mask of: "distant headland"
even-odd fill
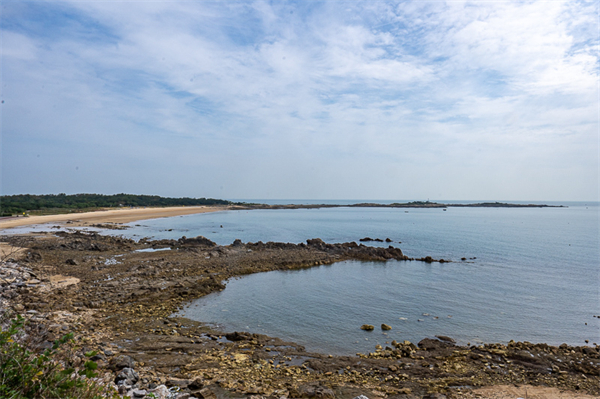
[[[118,208],[145,207],[159,208],[172,207],[217,206],[230,207],[230,209],[297,209],[351,207],[406,208],[435,208],[468,207],[526,208],[565,207],[542,204],[525,204],[497,202],[465,203],[441,203],[426,201],[398,202],[386,204],[366,202],[351,204],[273,204],[238,202],[220,199],[206,198],[191,198],[187,197],[179,198],[164,197],[152,195],[122,194],[113,195],[91,194],[75,194],[71,195],[61,194],[35,195],[27,194],[0,196],[0,216],[13,216],[26,214],[37,215],[45,215],[86,212]]]

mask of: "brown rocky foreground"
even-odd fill
[[[187,239],[136,242],[132,240],[89,233],[59,233],[32,236],[1,237],[0,241],[23,250],[6,254],[0,267],[0,307],[25,315],[29,320],[29,326],[49,342],[72,330],[78,338],[79,352],[98,350],[97,361],[105,379],[119,384],[121,393],[140,398],[154,397],[239,398],[353,398],[362,394],[369,398],[445,398],[480,397],[500,398],[535,397],[585,398],[600,395],[600,354],[598,346],[576,347],[512,342],[507,345],[456,346],[449,337],[427,338],[418,343],[392,341],[385,347],[372,348],[374,352],[355,356],[332,356],[307,352],[298,345],[275,338],[243,332],[220,333],[192,320],[171,317],[183,304],[214,291],[225,289],[222,282],[230,277],[264,271],[303,268],[350,259],[384,261],[388,259],[409,260],[398,248],[373,248],[353,243],[327,244],[317,238],[301,244],[235,242],[227,246],[218,246],[203,237]],[[172,250],[150,252],[135,252],[147,248],[168,248]],[[71,359],[75,366],[82,361],[82,356]],[[437,260],[426,257],[419,260],[433,262]]]

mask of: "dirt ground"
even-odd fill
[[[514,399],[518,398],[529,399],[593,399],[599,397],[586,394],[569,391],[570,392],[561,392],[558,388],[542,387],[538,387],[529,385],[514,387],[516,386],[499,385],[497,386],[492,386],[479,388],[472,391],[473,398],[498,399]]]

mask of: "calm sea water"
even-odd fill
[[[240,330],[263,333],[304,344],[308,349],[327,353],[344,354],[372,351],[377,344],[406,339],[416,342],[425,337],[448,335],[462,343],[505,342],[511,340],[582,345],[600,342],[600,319],[593,317],[600,314],[600,262],[598,205],[571,204],[570,208],[476,208],[422,209],[359,209],[349,208],[301,210],[230,212],[181,218],[175,223],[167,219],[146,222],[144,231],[152,230],[157,236],[204,235],[220,244],[231,243],[236,237],[246,241],[276,241],[301,242],[318,236],[328,242],[356,241],[365,236],[384,239],[390,237],[407,255],[418,257],[428,255],[456,261],[448,264],[429,264],[418,262],[346,262],[299,271],[263,273],[229,281],[225,290],[194,302],[183,312],[187,317],[212,323],[227,331]],[[394,328],[385,335],[379,328],[370,333],[359,329],[365,323],[376,325],[389,324]],[[179,231],[167,232],[160,230],[175,227]],[[472,258],[466,262],[460,261],[461,257]]]
[[[228,281],[226,290],[197,300],[183,311],[187,317],[214,324],[226,331],[248,331],[262,333],[303,344],[310,350],[339,355],[373,351],[376,344],[405,339],[416,342],[425,337],[448,335],[463,343],[523,341],[580,345],[600,343],[600,313],[600,256],[598,203],[568,203],[569,208],[491,208],[399,209],[356,208],[232,211],[150,220],[131,224],[132,229],[112,233],[134,237],[173,238],[202,235],[224,246],[238,238],[245,242],[268,241],[299,242],[318,237],[328,242],[358,241],[362,237],[389,238],[410,257],[430,256],[454,260],[447,264],[428,264],[420,262],[345,262],[298,271],[262,273]],[[394,328],[385,335],[378,327],[374,332],[361,331],[360,326],[366,323],[378,326],[384,322]]]

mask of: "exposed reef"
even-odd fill
[[[411,261],[398,247],[378,248],[352,243],[330,244],[316,238],[300,244],[267,242],[245,243],[237,240],[230,245],[220,246],[203,237],[174,240],[135,240],[83,232],[69,233],[59,232],[28,236],[0,237],[1,241],[23,250],[0,262],[0,292],[3,308],[24,315],[29,321],[28,328],[42,334],[44,341],[51,341],[68,332],[74,332],[82,351],[98,350],[97,361],[104,378],[119,384],[121,393],[140,398],[163,395],[167,387],[200,398],[246,398],[259,396],[273,398],[353,398],[361,394],[371,398],[463,397],[476,387],[493,385],[524,384],[552,387],[600,395],[600,352],[597,345],[578,347],[515,342],[472,346],[457,346],[450,337],[429,337],[417,343],[392,341],[385,346],[374,347],[373,352],[341,357],[307,352],[302,346],[268,336],[239,331],[221,332],[189,319],[172,317],[184,304],[209,293],[225,289],[224,281],[232,277],[264,271],[298,269],[350,259],[381,261],[392,259]],[[424,256],[421,261],[443,261]],[[139,252],[150,248],[171,250]],[[74,365],[85,357],[73,358]]]

